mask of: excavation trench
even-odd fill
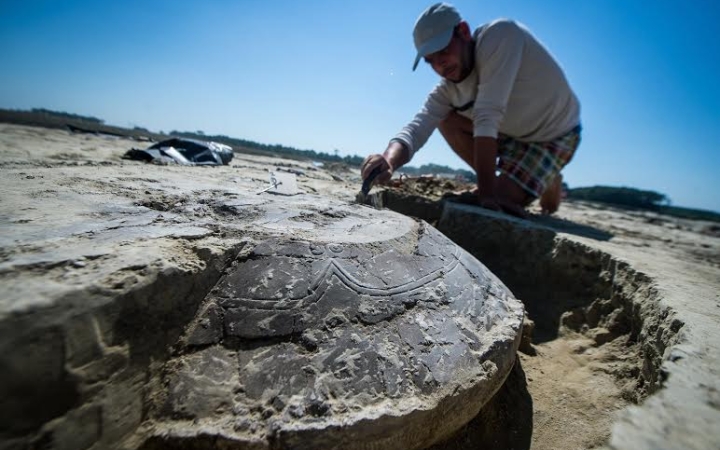
[[[457,448],[560,449],[595,448],[607,444],[616,413],[630,404],[638,403],[662,387],[664,376],[661,366],[665,349],[676,342],[676,335],[683,325],[669,310],[660,308],[658,294],[650,277],[611,255],[549,228],[491,213],[484,213],[466,205],[429,200],[423,196],[411,196],[390,191],[382,192],[376,202],[396,211],[426,220],[482,262],[505,283],[526,308],[526,322],[518,362],[505,384],[474,420],[448,441],[434,446],[434,450]],[[584,229],[580,235],[608,238],[598,231]]]

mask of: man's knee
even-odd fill
[[[438,126],[438,129],[444,134],[448,132],[453,128],[454,122],[454,117],[455,113],[451,113],[450,115],[441,120]]]
[[[462,116],[456,112],[452,112],[441,121],[438,127],[441,132],[444,135],[459,133],[465,134],[472,133],[472,121],[468,118]]]
[[[473,145],[472,134],[472,122],[468,119],[454,112],[440,122],[438,129],[452,150],[462,158],[470,167],[474,167]]]

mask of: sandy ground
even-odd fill
[[[564,450],[587,449],[606,446],[618,412],[634,402],[644,400],[644,392],[638,392],[633,380],[641,362],[637,360],[638,349],[619,338],[600,345],[588,335],[565,330],[555,338],[534,345],[535,355],[521,353],[520,357],[532,403],[532,449]],[[644,212],[628,211],[588,204],[564,203],[554,221],[584,225],[606,232],[613,237],[601,245],[624,256],[631,255],[643,269],[650,269],[661,276],[705,286],[717,293],[720,283],[720,234],[716,223],[678,219]],[[171,209],[182,203],[182,197],[154,195],[151,191],[153,174],[159,167],[119,158],[131,147],[143,148],[148,144],[121,138],[83,134],[72,134],[67,131],[0,124],[0,169],[3,177],[13,175],[26,184],[33,195],[54,196],[56,179],[49,182],[43,173],[45,169],[68,170],[68,176],[59,179],[67,185],[72,184],[72,177],[82,177],[83,172],[91,172],[99,166],[118,166],[125,178],[134,176],[145,191],[137,194],[155,208]],[[205,169],[224,182],[242,176],[245,165],[263,165],[301,170],[306,174],[297,178],[300,189],[351,201],[360,185],[357,172],[335,167],[314,171],[309,163],[250,156],[238,154],[228,167]],[[445,190],[463,186],[442,184],[431,182],[400,186],[413,194],[435,199]],[[6,236],[0,248],[0,260],[6,262],[19,257],[30,244],[12,245],[12,236]],[[114,187],[99,184],[87,195],[98,195]],[[251,180],[261,189],[267,180],[258,178]],[[32,210],[22,220],[32,221]],[[533,206],[530,212],[539,213],[538,206]]]

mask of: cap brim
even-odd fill
[[[418,49],[418,52],[413,67],[413,71],[415,70],[419,62],[423,57],[441,50],[445,48],[449,44],[453,34],[454,28],[449,29],[449,30],[442,32],[430,39]]]

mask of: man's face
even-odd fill
[[[425,62],[429,64],[438,75],[452,82],[460,82],[468,76],[472,69],[472,62],[468,60],[468,43],[471,42],[463,29],[458,29],[453,35],[449,44],[444,49],[428,55],[424,57]]]

